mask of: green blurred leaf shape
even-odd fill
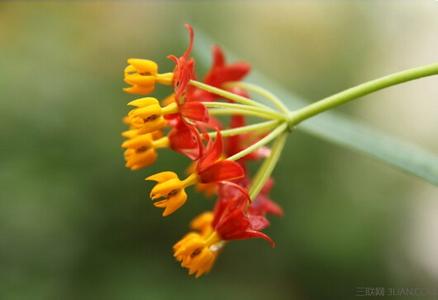
[[[390,136],[352,118],[338,112],[330,111],[321,114],[298,125],[297,129],[322,139],[368,155],[427,181],[438,186],[438,155],[405,141]],[[253,67],[252,74],[247,80],[262,86],[275,94],[286,103],[290,110],[301,108],[309,104],[309,102],[271,80],[262,73]],[[212,39],[204,32],[196,27],[196,38],[194,50],[198,63],[208,66],[210,64],[211,48],[214,43]],[[224,47],[221,47],[226,51],[227,57],[234,60],[236,56],[230,51]]]

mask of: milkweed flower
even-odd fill
[[[265,216],[266,214],[270,214],[275,215],[280,217],[284,215],[283,209],[269,197],[270,191],[275,183],[271,177],[265,184],[259,194],[251,204],[248,209],[248,212],[253,215],[260,215]]]
[[[188,269],[190,274],[194,274],[198,277],[210,271],[220,251],[224,246],[227,241],[254,238],[261,238],[267,241],[273,246],[276,245],[269,236],[259,231],[266,227],[270,223],[262,216],[256,216],[248,214],[248,207],[250,200],[248,193],[241,187],[233,183],[227,182],[221,184],[219,191],[219,198],[213,214],[209,213],[204,213],[192,221],[192,229],[197,230],[189,233],[173,246],[174,256],[181,264],[181,266]]]
[[[240,81],[250,72],[251,66],[244,62],[238,62],[231,64],[227,64],[226,61],[225,56],[222,50],[219,46],[215,45],[212,50],[213,56],[213,61],[212,66],[204,78],[204,83],[205,83],[211,86],[221,88],[225,83],[230,82]],[[193,92],[194,93],[190,96],[194,99],[205,101],[213,101],[219,98],[219,96],[207,91],[198,89]],[[239,94],[248,95],[242,91],[235,89],[234,88],[233,92],[239,92]]]
[[[123,142],[121,146],[126,149],[124,153],[124,157],[126,162],[125,166],[133,170],[137,170],[141,168],[146,167],[152,164],[156,161],[157,157],[157,148],[164,148],[168,146],[168,139],[155,139],[161,136],[161,133],[157,131],[152,133],[140,134],[136,131],[131,131],[126,135],[130,138]]]
[[[171,85],[173,80],[173,73],[158,74],[158,65],[154,62],[150,60],[132,58],[128,60],[128,66],[124,70],[124,81],[131,86],[127,88],[124,88],[124,91],[131,94],[135,94],[146,95],[154,91],[156,83],[167,85]]]
[[[150,192],[150,196],[153,200],[162,199],[162,200],[153,204],[157,207],[164,208],[163,216],[168,216],[182,206],[187,201],[187,195],[185,191],[186,187],[199,183],[206,184],[222,182],[240,178],[244,176],[244,172],[241,166],[237,163],[233,161],[221,159],[222,149],[222,138],[219,131],[214,142],[209,141],[205,149],[200,150],[203,154],[197,163],[194,172],[190,174],[187,178],[181,181],[174,172],[166,171],[147,177],[146,180],[156,181],[157,183]]]
[[[198,232],[202,235],[205,236],[209,234],[213,231],[212,224],[214,218],[214,214],[210,211],[206,211],[193,219],[190,224],[190,228]]]
[[[128,103],[128,105],[135,107],[128,114],[128,121],[130,125],[134,128],[138,129],[144,133],[149,133],[155,131],[160,130],[166,126],[166,120],[164,119],[164,115],[176,112],[176,105],[170,104],[163,108],[160,106],[159,101],[155,98],[149,97],[143,98],[137,99]]]
[[[187,199],[187,195],[185,191],[185,187],[192,185],[198,181],[196,174],[192,174],[185,179],[181,181],[174,172],[166,171],[147,177],[146,180],[155,181],[158,183],[151,189],[150,196],[152,200],[160,200],[156,202],[153,205],[160,208],[164,208],[163,216],[167,216],[171,214],[179,208],[185,203]]]
[[[197,191],[202,193],[208,197],[210,197],[213,195],[217,192],[217,184],[215,183],[202,183],[198,182],[196,185],[196,189]],[[195,172],[196,168],[196,162],[194,162],[187,168],[186,173],[189,174]]]
[[[277,157],[282,146],[272,146],[272,151],[266,146],[269,141],[278,136],[286,129],[285,123],[286,117],[268,107],[249,99],[248,85],[238,83],[247,76],[251,68],[249,64],[242,62],[228,63],[220,47],[214,45],[212,53],[212,66],[203,78],[203,84],[196,81],[195,61],[191,54],[194,43],[194,31],[190,25],[185,25],[190,37],[188,45],[182,56],[170,55],[166,56],[175,64],[172,72],[159,73],[157,64],[151,60],[130,58],[124,72],[124,81],[130,86],[124,89],[129,94],[147,95],[154,91],[157,84],[167,85],[171,87],[170,95],[162,100],[149,96],[136,99],[128,103],[131,109],[122,121],[129,127],[121,135],[126,139],[122,142],[126,167],[136,170],[146,167],[157,161],[159,149],[167,149],[181,154],[191,161],[186,176],[181,178],[173,171],[165,171],[146,177],[145,180],[155,182],[149,193],[154,206],[160,208],[164,217],[170,215],[186,204],[188,197],[186,189],[191,186],[208,195],[218,195],[213,210],[205,212],[194,218],[190,224],[191,231],[173,246],[174,257],[189,273],[198,277],[209,272],[227,243],[234,240],[260,238],[275,246],[273,240],[261,231],[269,226],[268,215],[282,215],[283,211],[269,196],[273,181],[267,180],[272,169],[268,164],[270,159]],[[252,176],[247,162],[266,160],[256,175]],[[267,118],[268,122],[247,126],[245,115]],[[228,124],[216,116],[226,115],[231,117]],[[284,127],[273,128],[277,123]]]
[[[176,102],[180,104],[185,101],[184,97],[185,97],[188,90],[193,88],[189,86],[189,81],[195,78],[195,73],[194,66],[195,68],[195,63],[194,59],[190,57],[193,46],[194,38],[194,33],[193,29],[190,25],[186,24],[185,26],[189,33],[189,43],[188,47],[181,57],[177,57],[174,55],[170,55],[167,57],[175,63],[175,67],[173,71],[174,76],[173,81]]]
[[[196,278],[210,271],[213,265],[216,260],[223,243],[214,231],[207,238],[197,233],[192,232],[187,235],[173,246],[174,253],[174,257],[181,262],[181,266],[188,269],[190,275],[195,274]]]

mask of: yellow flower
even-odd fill
[[[206,236],[210,234],[213,230],[212,223],[214,216],[213,212],[209,211],[208,211],[199,215],[192,220],[190,224],[190,228],[194,230],[199,232],[202,236]]]
[[[220,251],[224,244],[217,233],[213,231],[207,236],[202,236],[201,234],[194,232],[189,233],[173,246],[174,256],[181,264],[181,266],[188,269],[190,275],[195,274],[196,279],[197,278],[210,271],[215,262]]]
[[[173,103],[176,103],[175,94],[173,93],[168,96],[169,97],[164,98],[161,102],[162,105],[166,106]]]
[[[136,59],[132,58],[128,60],[128,65],[124,71],[124,81],[132,87],[124,88],[124,90],[126,93],[145,95],[151,93],[155,88],[155,84],[158,83],[166,85],[172,84],[173,78],[173,73],[158,74],[158,65],[154,62],[150,60],[140,59]]]
[[[124,153],[126,164],[125,166],[133,170],[137,170],[141,168],[146,167],[152,164],[156,161],[157,156],[156,149],[166,147],[168,146],[168,139],[164,138],[157,140],[154,139],[158,136],[161,136],[161,132],[157,132],[138,135],[138,131],[137,133],[136,130],[130,130],[125,132],[125,136],[129,138],[120,145],[126,149]]]
[[[159,104],[159,102],[157,99],[150,97],[145,97],[147,98],[142,98],[129,102],[128,105],[136,107],[128,113],[127,121],[132,128],[139,129],[143,133],[148,133],[162,129],[167,123],[163,116],[166,114],[174,113],[177,111],[177,107],[176,103],[171,104],[162,108]]]
[[[197,174],[193,174],[189,176],[184,180],[180,180],[174,172],[166,171],[151,176],[146,178],[146,180],[156,181],[157,183],[152,189],[150,193],[151,200],[161,200],[154,203],[154,206],[164,209],[162,216],[168,216],[179,208],[185,203],[187,199],[187,195],[185,191],[185,188],[196,183],[198,180]]]

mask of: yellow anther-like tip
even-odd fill
[[[149,74],[153,75],[157,74],[158,70],[158,65],[153,61],[144,59],[132,58],[131,58],[127,60],[127,61],[130,66],[127,67],[133,66],[132,67],[139,73],[149,73]],[[126,73],[126,68],[125,71]]]
[[[121,146],[124,148],[135,148],[135,149],[143,147],[148,148],[154,147],[153,146],[153,142],[152,135],[150,134],[145,134],[130,139],[123,142]]]
[[[187,199],[187,195],[184,189],[187,185],[185,180],[181,181],[175,173],[170,171],[166,171],[164,172],[158,173],[148,177],[144,180],[155,181],[157,182],[150,192],[150,198],[153,200],[161,200],[154,203],[156,207],[164,208],[163,215],[164,217],[169,215],[181,207],[185,203]]]
[[[131,86],[133,87],[128,87],[123,89],[126,93],[133,94],[142,95],[146,95],[154,91],[155,87],[156,86],[148,86],[144,87],[136,85]]]
[[[212,239],[203,236],[197,233],[191,232],[185,236],[178,242],[173,246],[174,256],[177,260],[181,262],[181,266],[188,269],[189,274],[198,277],[210,271],[216,259],[218,254],[217,250],[213,248],[209,242]],[[222,243],[219,239],[218,243]],[[211,234],[215,234],[214,232]]]
[[[158,105],[159,107],[159,102],[156,98],[150,97],[143,97],[145,98],[140,98],[129,102],[127,105],[137,107],[137,108],[144,107],[151,105]]]
[[[150,181],[163,182],[163,181],[175,178],[178,178],[177,174],[173,172],[169,171],[164,171],[150,176],[144,179]]]
[[[192,220],[190,224],[190,228],[197,231],[202,235],[205,236],[209,234],[213,231],[212,223],[214,218],[214,214],[210,210],[199,215]]]
[[[128,66],[124,70],[124,81],[128,84],[132,86],[124,89],[127,93],[144,95],[151,93],[155,88],[155,84],[158,83],[168,85],[172,84],[173,80],[173,73],[158,74],[158,65],[154,62],[150,60],[132,58],[128,60]]]

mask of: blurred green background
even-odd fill
[[[154,172],[169,169],[183,170],[187,162],[166,151],[161,152],[159,163],[147,170],[132,172],[124,168],[120,132],[125,128],[120,119],[127,111],[126,103],[135,97],[122,94],[122,71],[129,57],[149,58],[158,61],[163,72],[173,67],[165,55],[182,53],[188,43],[183,23],[188,22],[203,30],[274,79],[296,92],[314,101],[358,83],[406,68],[434,62],[438,57],[438,2],[430,0],[401,1],[299,1],[267,2],[261,1],[197,2],[85,1],[59,2],[1,1],[0,6],[0,133],[0,299],[355,299],[356,287],[435,287],[438,283],[438,189],[431,185],[369,158],[298,132],[292,135],[275,174],[276,184],[271,196],[284,207],[285,217],[273,219],[268,232],[278,243],[274,250],[261,240],[233,242],[227,246],[210,274],[197,280],[188,276],[172,257],[171,247],[188,229],[188,222],[196,214],[211,207],[213,199],[207,200],[191,192],[189,204],[165,220],[150,203],[143,177]],[[438,152],[438,129],[437,78],[429,78],[383,91],[338,109],[384,131]]]

